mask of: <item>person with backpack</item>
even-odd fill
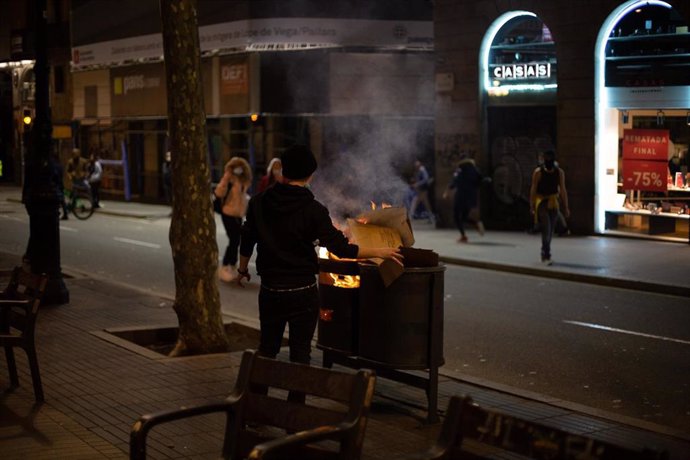
[[[554,231],[557,223],[560,207],[563,207],[562,213],[566,218],[570,216],[564,171],[556,164],[555,152],[550,150],[543,153],[543,165],[536,168],[533,173],[530,191],[530,210],[541,230],[541,261],[546,265],[552,265],[551,243]]]

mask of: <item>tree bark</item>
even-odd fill
[[[222,320],[216,273],[218,258],[215,221],[210,196],[210,177],[206,141],[206,119],[203,104],[200,69],[201,65],[196,0],[160,0],[167,85],[168,125],[170,140],[173,199],[171,226],[169,236],[173,256],[176,291],[174,309],[178,317],[179,329],[177,344],[171,356],[225,351],[229,347]]]

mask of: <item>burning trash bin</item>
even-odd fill
[[[357,244],[373,246],[401,246],[405,262],[404,268],[391,261],[360,261],[336,259],[325,253],[320,254],[319,286],[321,307],[318,328],[317,347],[323,351],[324,366],[329,367],[335,363],[356,368],[365,367],[375,369],[379,375],[426,390],[428,398],[428,418],[431,423],[437,421],[437,402],[438,368],[443,365],[443,304],[445,267],[439,264],[438,255],[431,251],[408,247],[414,242],[405,209],[388,208],[348,221],[349,231]],[[406,371],[420,370],[429,372],[427,378]]]

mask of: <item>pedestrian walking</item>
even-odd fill
[[[280,158],[276,157],[271,160],[268,165],[266,170],[266,174],[260,179],[257,189],[257,193],[261,193],[274,184],[283,180],[282,171],[282,163]]]
[[[309,364],[312,338],[316,327],[319,311],[319,302],[316,277],[318,273],[318,260],[315,248],[316,242],[340,258],[366,258],[375,257],[393,260],[401,264],[402,257],[398,248],[365,248],[349,243],[344,234],[333,226],[327,207],[316,200],[309,187],[318,163],[313,154],[306,146],[296,145],[287,149],[282,156],[284,182],[280,182],[251,198],[245,223],[242,228],[238,282],[252,279],[247,268],[255,246],[257,247],[256,270],[261,279],[261,286],[259,294],[259,313],[261,333],[259,351],[261,355],[272,358],[279,352],[286,323],[289,327],[290,361]]]
[[[172,176],[171,155],[171,151],[166,151],[164,156],[164,160],[161,166],[162,183],[165,199],[167,204],[172,204]]]
[[[415,191],[415,195],[412,199],[409,211],[410,218],[412,219],[416,216],[418,205],[423,204],[427,212],[427,216],[430,223],[435,224],[435,216],[433,212],[429,198],[429,192],[433,180],[429,175],[425,167],[419,159],[417,159],[414,164],[415,170],[414,180],[411,184],[412,189]]]
[[[229,240],[227,247],[222,260],[222,265],[219,269],[219,277],[222,281],[231,282],[237,278],[237,272],[236,268],[242,221],[246,214],[248,201],[247,193],[252,181],[252,175],[249,163],[241,157],[233,157],[225,164],[224,174],[214,192],[215,196],[221,200],[221,219]]]
[[[100,185],[101,185],[103,169],[101,163],[97,154],[91,153],[87,167],[87,179],[91,189],[93,204],[94,208],[100,208]]]
[[[50,158],[50,163],[52,164],[53,172],[52,181],[55,186],[62,211],[62,220],[69,220],[68,213],[69,212],[64,192],[64,169],[60,161],[57,151],[51,151]]]
[[[473,159],[463,156],[460,161],[457,168],[453,174],[453,178],[443,194],[444,200],[448,197],[451,190],[455,191],[454,195],[453,212],[454,220],[460,234],[457,242],[464,243],[468,242],[465,230],[465,223],[472,220],[480,235],[484,236],[484,226],[479,214],[478,199],[479,188],[482,182],[482,176],[477,168]],[[474,214],[474,218],[471,218],[471,214]]]
[[[530,210],[541,230],[541,262],[547,265],[552,265],[551,243],[555,227],[557,223],[560,206],[563,205],[563,214],[566,218],[570,216],[564,171],[556,163],[555,153],[551,151],[545,151],[543,157],[543,164],[535,169],[533,173],[530,191]]]

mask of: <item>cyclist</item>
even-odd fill
[[[83,187],[87,177],[87,163],[85,159],[81,157],[81,150],[75,147],[72,151],[72,155],[67,165],[67,175],[69,179],[70,187],[74,187],[75,183],[79,187]]]

